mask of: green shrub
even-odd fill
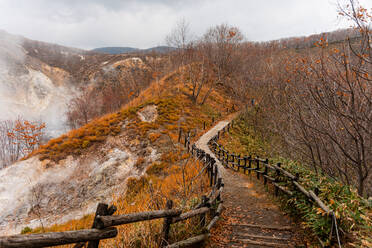
[[[21,230],[21,234],[25,234],[30,233],[32,232],[32,228],[31,228],[27,226],[25,227]]]

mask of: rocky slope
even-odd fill
[[[65,222],[71,219],[80,218],[89,213],[93,212],[98,202],[110,202],[115,196],[123,193],[126,188],[126,182],[129,177],[139,177],[144,173],[143,168],[139,167],[137,163],[138,158],[141,158],[141,163],[150,164],[160,158],[157,148],[150,145],[146,140],[142,139],[126,126],[134,120],[128,120],[120,124],[120,134],[115,137],[108,137],[105,142],[90,148],[86,153],[80,156],[68,156],[57,163],[50,164],[50,160],[39,161],[40,156],[34,156],[26,160],[18,162],[0,171],[0,234],[9,234],[18,233],[26,226],[31,228]],[[138,112],[138,117],[145,122],[156,120],[157,115],[156,108],[150,106],[151,112],[146,107]]]
[[[67,131],[65,125],[65,115],[67,104],[72,97],[78,95],[80,87],[98,87],[105,83],[119,82],[127,84],[128,78],[127,73],[134,68],[143,73],[149,70],[145,62],[152,59],[145,56],[138,58],[131,55],[113,55],[96,53],[28,39],[20,36],[16,36],[0,30],[0,120],[11,119],[21,116],[26,119],[46,122],[49,136],[55,137]]]

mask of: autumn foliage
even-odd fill
[[[43,140],[44,136],[44,131],[46,127],[45,123],[41,123],[34,121],[29,121],[19,118],[14,121],[9,120],[0,122],[0,143],[1,147],[0,158],[0,168],[9,165],[13,163],[19,159],[26,156],[31,153],[40,146]]]
[[[14,140],[14,143],[20,146],[24,155],[26,155],[34,150],[39,147],[40,144],[42,139],[43,131],[46,128],[45,123],[29,122],[31,121],[21,120],[16,120],[15,125],[13,129],[9,131],[7,135],[12,139]]]

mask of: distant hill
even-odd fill
[[[129,47],[106,47],[96,48],[90,51],[96,52],[110,54],[114,54],[133,53],[147,53],[152,52],[165,53],[176,49],[177,48],[166,46],[159,46],[150,48],[146,49],[142,49]]]
[[[103,47],[99,48],[96,48],[91,51],[102,53],[111,54],[116,54],[129,53],[134,52],[139,50],[138,48],[124,47]]]

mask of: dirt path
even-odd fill
[[[296,234],[296,226],[285,213],[282,212],[270,199],[266,190],[263,188],[262,183],[258,182],[254,173],[250,176],[224,168],[220,162],[217,163],[222,174],[225,186],[222,197],[225,209],[222,215],[222,219],[213,231],[212,229],[210,247],[304,247]],[[221,121],[199,139],[196,145],[214,157],[207,144],[210,139],[220,130],[229,123],[227,121]]]

